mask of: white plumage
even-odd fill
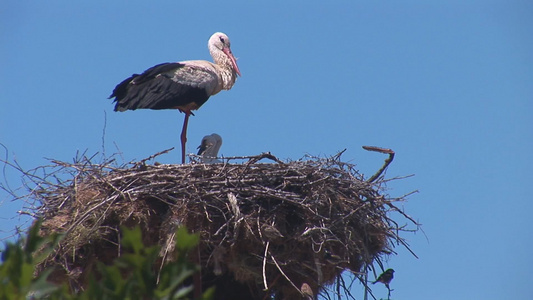
[[[197,154],[201,156],[202,162],[206,164],[221,163],[221,161],[217,158],[219,150],[222,144],[222,139],[220,135],[213,133],[202,138],[201,144],[198,148],[199,150]]]

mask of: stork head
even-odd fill
[[[208,42],[208,47],[211,54],[216,63],[220,62],[216,60],[222,59],[225,61],[229,61],[235,73],[241,76],[241,74],[236,62],[236,60],[231,51],[230,44],[231,44],[229,38],[226,34],[219,32],[215,32],[210,38]],[[221,51],[224,56],[221,56]]]
[[[213,134],[203,137],[201,144],[198,148],[199,149],[198,154],[199,155],[206,157],[216,157],[220,148],[222,144],[222,139],[219,134],[214,133]]]

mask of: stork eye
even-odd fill
[[[222,37],[220,37],[220,41],[223,43],[225,43],[225,39]]]

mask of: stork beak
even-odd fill
[[[203,139],[201,145],[196,148],[199,149],[197,155],[202,155],[205,150],[207,149],[207,145],[208,146],[206,141],[204,140]]]
[[[236,60],[232,53],[230,48],[225,47],[225,48],[222,49],[223,51],[231,61],[235,71],[239,76],[242,76],[236,62]]]

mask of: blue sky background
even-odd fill
[[[0,141],[8,150],[0,149],[0,155],[17,160],[25,170],[46,164],[48,158],[71,161],[78,150],[91,154],[102,151],[102,138],[107,156],[120,150],[125,161],[140,159],[167,148],[178,147],[183,114],[173,111],[131,111],[116,114],[108,97],[116,83],[157,63],[194,59],[211,60],[206,45],[211,34],[219,30],[228,34],[242,74],[233,89],[212,97],[190,120],[188,152],[194,152],[204,135],[216,132],[225,139],[221,151],[224,156],[253,155],[268,151],[283,159],[298,159],[306,154],[330,156],[347,147],[342,159],[356,164],[363,174],[372,175],[386,157],[360,149],[363,144],[392,148],[398,154],[386,173],[389,177],[417,174],[413,177],[388,184],[391,197],[418,190],[403,206],[407,212],[421,222],[428,239],[421,233],[405,235],[420,259],[416,259],[402,248],[385,263],[396,270],[392,299],[525,299],[533,294],[531,280],[533,233],[530,217],[533,207],[531,196],[533,132],[533,1],[476,1],[341,1],[325,5],[315,1],[224,2],[142,1],[88,1],[3,1],[0,6]],[[20,220],[15,212],[21,208],[4,193],[0,197],[0,228],[4,237]],[[8,168],[0,177],[12,187],[20,186],[20,173]],[[179,149],[157,159],[163,163],[179,163]],[[386,298],[386,288],[375,285],[374,295]],[[357,286],[354,295],[363,297]]]

